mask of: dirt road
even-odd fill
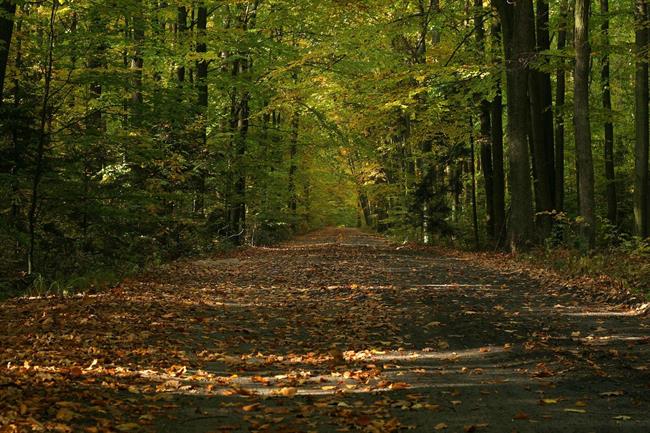
[[[382,238],[349,229],[324,229],[275,248],[249,248],[227,257],[178,262],[142,279],[127,282],[107,294],[63,299],[13,300],[0,306],[0,432],[43,430],[63,431],[260,432],[398,432],[650,432],[650,320],[611,306],[582,303],[567,288],[543,287],[522,276],[495,274],[466,256],[447,256],[393,244]]]

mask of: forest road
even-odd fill
[[[11,301],[3,304],[0,318],[7,322],[7,332],[0,339],[0,383],[19,384],[1,387],[3,416],[10,412],[20,432],[32,417],[44,426],[71,426],[69,431],[248,432],[517,432],[650,432],[650,320],[613,306],[581,302],[569,289],[541,286],[525,276],[497,274],[466,255],[451,255],[392,243],[381,237],[356,230],[332,228],[318,231],[275,247],[243,249],[226,257],[181,261],[95,297]],[[52,312],[34,317],[37,308]]]

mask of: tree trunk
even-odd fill
[[[30,141],[30,128],[21,127],[22,122],[14,121],[11,127],[11,134],[13,146],[13,165],[10,172],[11,177],[11,185],[12,195],[10,200],[12,201],[10,224],[16,233],[24,232],[24,228],[21,221],[21,202],[20,198],[21,184],[20,177],[23,169],[25,152]],[[14,112],[18,112],[23,92],[21,84],[20,73],[14,76],[12,94],[13,92],[13,108]],[[23,38],[19,37],[16,42],[16,49],[15,66],[16,70],[21,71],[23,67]],[[20,18],[16,23],[17,34],[22,35],[23,18],[26,13],[26,7],[22,5]],[[22,247],[18,236],[16,238],[14,248],[14,256],[17,260],[22,255]],[[2,105],[0,100],[0,110]]]
[[[505,53],[508,103],[508,122],[507,129],[509,144],[508,158],[509,162],[509,180],[511,200],[511,216],[508,231],[508,242],[511,250],[515,251],[529,243],[533,235],[533,208],[531,194],[530,165],[528,146],[527,119],[530,108],[528,94],[528,57],[531,51],[529,35],[535,30],[530,16],[531,0],[521,0],[517,2],[506,0],[494,0],[500,16],[503,29],[503,40]]]
[[[299,127],[299,114],[296,109],[293,114],[291,125],[290,149],[290,162],[288,183],[289,201],[288,205],[291,218],[291,223],[295,231],[297,220],[297,198],[296,183],[297,163],[296,159],[297,155]]]
[[[205,153],[207,148],[207,121],[208,99],[208,86],[207,82],[208,68],[208,61],[203,57],[207,51],[206,33],[207,25],[207,8],[202,1],[197,8],[197,14],[196,23],[197,33],[196,52],[199,57],[196,63],[196,76],[197,104],[200,118],[199,123],[199,135],[198,140],[199,144],[198,155],[199,160],[205,157]],[[205,182],[206,174],[204,168],[200,168],[195,179],[195,191],[194,212],[203,215],[205,206]]]
[[[12,38],[14,23],[14,18],[16,10],[16,2],[13,0],[1,0],[0,7],[0,108],[2,105],[3,95],[9,52]]]
[[[550,233],[552,221],[550,213],[554,208],[554,152],[551,83],[549,74],[532,68],[529,75],[529,85],[531,132],[530,140],[534,171],[534,184],[536,208],[537,213],[536,220],[542,238],[546,238]],[[529,12],[532,20],[536,21],[537,35],[531,34],[529,44],[535,47],[536,54],[551,47],[548,28],[548,5],[545,0],[537,0],[537,17],[533,12],[532,3]]]
[[[574,122],[578,171],[579,191],[580,195],[579,204],[580,215],[584,220],[581,225],[581,235],[590,249],[595,246],[596,221],[595,216],[594,173],[591,140],[591,133],[589,117],[589,77],[590,57],[589,28],[589,0],[575,0],[575,27],[574,40],[576,55],[574,78]]]
[[[612,106],[610,80],[609,39],[609,0],[600,0],[601,12],[603,19],[601,30],[604,41],[601,75],[602,95],[602,102],[605,115],[604,130],[604,147],[606,188],[607,208],[607,217],[612,225],[617,225],[617,199],[615,173],[614,152],[614,128],[612,118]]]
[[[475,143],[473,130],[474,128],[471,116],[469,120],[470,138],[469,136],[470,144],[470,157],[471,187],[472,220],[474,239],[474,245],[476,250],[478,250],[480,246],[480,242],[478,220],[477,202],[476,185],[476,173],[475,150]]]
[[[494,238],[495,233],[494,184],[492,153],[491,132],[490,117],[490,101],[483,99],[480,104],[480,133],[478,141],[480,145],[481,161],[481,166],[483,174],[486,203],[486,230],[489,237]],[[480,52],[485,58],[485,31],[483,23],[483,0],[475,0],[475,11],[474,22],[477,44]]]
[[[132,25],[135,50],[131,59],[131,68],[133,71],[133,90],[132,95],[133,113],[131,118],[133,125],[137,127],[141,126],[143,113],[143,68],[144,64],[143,55],[143,46],[145,35],[144,26],[145,28],[145,22],[143,14],[144,3],[140,1],[134,15]]]
[[[183,44],[188,30],[187,25],[188,11],[185,6],[179,6],[177,9],[177,20],[176,24],[177,40],[178,45]],[[185,64],[181,62],[176,69],[176,78],[179,83],[183,83],[185,80],[185,72],[186,74]]]
[[[36,157],[36,163],[32,186],[30,205],[28,214],[29,236],[29,244],[27,256],[27,274],[30,275],[34,273],[36,266],[35,260],[36,242],[37,213],[39,201],[39,189],[44,170],[44,165],[46,146],[49,139],[48,132],[48,128],[50,112],[50,97],[51,85],[53,74],[53,56],[55,36],[55,21],[58,2],[53,0],[50,13],[47,52],[45,67],[44,85],[40,117],[39,133]]]
[[[555,163],[555,208],[560,212],[564,210],[564,190],[565,178],[564,170],[565,123],[564,112],[566,85],[566,73],[564,67],[564,60],[560,58],[561,63],[556,72],[556,97],[555,110],[556,118],[555,141],[555,153],[554,157]],[[557,47],[558,51],[562,51],[566,48],[568,15],[567,13],[568,5],[568,0],[562,0],[560,7],[560,25],[558,35]]]
[[[636,52],[635,104],[635,133],[636,137],[635,146],[634,217],[636,235],[644,238],[648,236],[648,168],[649,146],[648,67],[648,33],[647,18],[648,10],[646,0],[635,0]]]
[[[499,76],[496,83],[496,93],[490,107],[491,127],[491,135],[493,178],[494,231],[493,235],[498,247],[502,247],[505,241],[506,227],[505,204],[505,182],[503,152],[503,115],[501,81],[501,76]],[[494,46],[501,47],[500,25],[497,23],[492,26],[491,32]],[[499,53],[494,53],[495,59],[495,63],[502,63],[502,57],[499,48]]]

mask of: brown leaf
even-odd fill
[[[526,412],[520,411],[513,416],[513,419],[518,420],[526,420],[530,419],[530,417]]]
[[[59,409],[56,414],[56,419],[58,420],[65,421],[69,421],[77,417],[77,414],[69,409],[65,407],[64,407],[60,409]]]
[[[277,391],[276,394],[279,395],[287,397],[292,397],[296,395],[297,391],[297,389],[293,387],[284,387]]]
[[[604,397],[616,397],[625,395],[625,391],[621,390],[616,390],[614,391],[609,391],[600,393],[599,396]]]

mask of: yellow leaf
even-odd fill
[[[297,394],[297,389],[292,387],[284,387],[286,388],[282,388],[276,393],[279,395],[287,397],[292,397]]]
[[[126,423],[118,425],[115,427],[118,431],[123,432],[130,432],[138,430],[141,428],[139,424],[135,423]]]
[[[242,407],[242,410],[246,412],[248,412],[256,410],[260,407],[260,404],[258,403],[254,404],[248,405]]]
[[[565,412],[574,413],[578,413],[583,414],[587,413],[587,411],[583,409],[568,408],[564,409]]]
[[[58,420],[65,421],[69,421],[75,418],[77,416],[74,412],[67,408],[63,407],[63,408],[59,409],[56,414],[56,419]]]

